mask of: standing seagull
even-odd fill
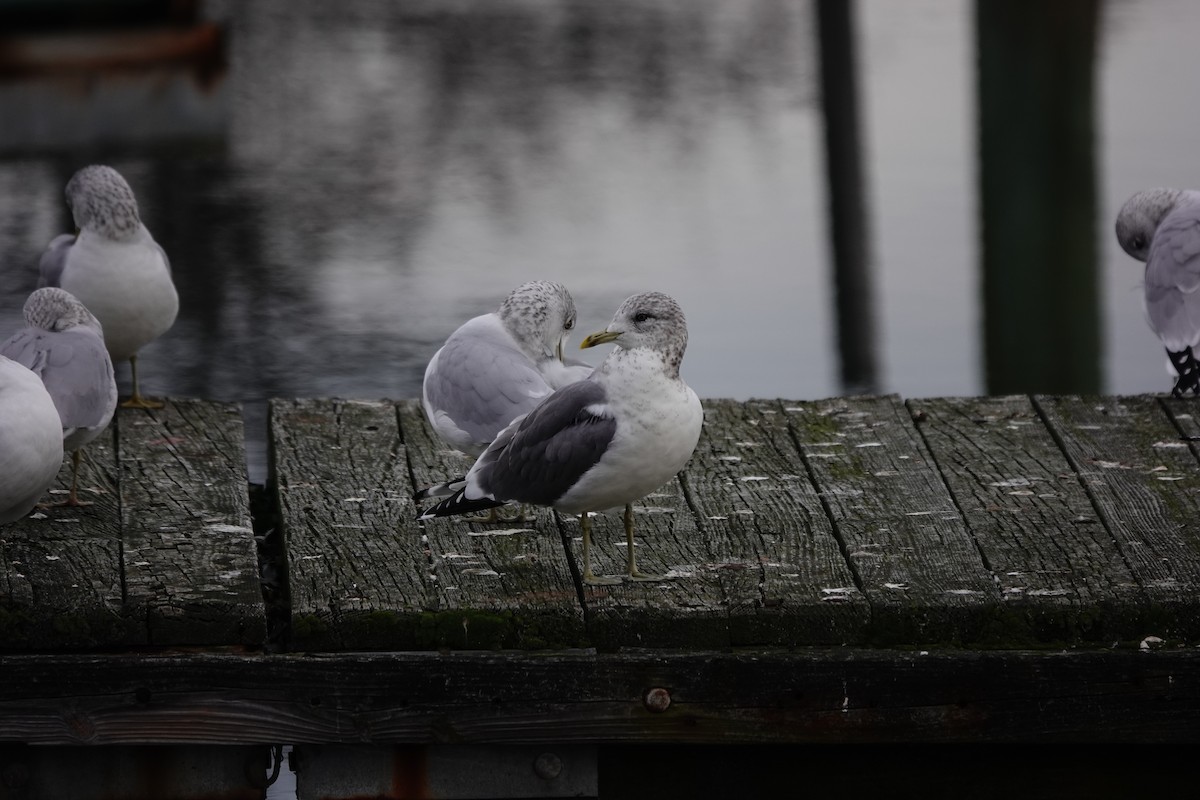
[[[1145,263],[1144,298],[1148,322],[1165,346],[1171,366],[1178,376],[1171,393],[1178,398],[1189,390],[1200,396],[1200,367],[1193,351],[1200,341],[1200,258],[1200,191],[1157,188],[1136,193],[1124,204],[1116,220],[1116,237],[1127,254]]]
[[[579,362],[564,362],[564,345],[577,320],[574,301],[562,283],[537,281],[523,284],[512,291],[497,311],[474,317],[455,330],[428,363],[423,382],[423,409],[436,433],[452,447],[475,458],[480,455],[502,429],[518,417],[529,412],[555,389],[586,376],[593,368]]]
[[[85,306],[66,290],[49,287],[36,290],[27,299],[23,310],[26,327],[0,345],[0,353],[27,368],[41,378],[59,414],[64,449],[72,453],[72,481],[66,505],[85,505],[77,498],[77,481],[82,448],[100,434],[110,422],[116,408],[117,390],[112,363],[105,346],[101,325]]]
[[[178,311],[178,301],[167,256],[141,222],[134,194],[125,179],[112,167],[95,165],[79,169],[67,183],[65,193],[77,230],[76,235],[63,234],[53,239],[41,257],[39,287],[61,287],[74,294],[103,324],[105,344],[114,364],[127,359],[131,363],[133,394],[121,407],[158,408],[163,405],[141,397],[137,374],[137,351],[172,327]]]
[[[53,402],[41,380],[28,369],[0,355],[0,525],[22,518],[30,511],[53,482],[62,464],[63,454],[63,440],[61,423]]]
[[[633,295],[622,304],[605,330],[584,338],[581,348],[614,341],[616,347],[588,378],[558,389],[528,414],[507,427],[482,454],[465,477],[444,485],[457,491],[422,514],[420,519],[457,514],[513,502],[549,506],[561,512],[581,515],[584,581],[591,584],[616,584],[620,578],[593,575],[590,564],[591,528],[588,513],[624,505],[628,576],[634,580],[658,579],[637,570],[634,551],[632,502],[662,486],[684,467],[698,442],[704,415],[695,393],[678,374],[688,339],[685,317],[677,303],[665,294],[655,292]]]

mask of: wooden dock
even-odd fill
[[[172,797],[261,797],[270,745],[294,744],[300,797],[477,796],[453,782],[470,762],[498,781],[506,761],[522,764],[515,789],[489,784],[491,796],[596,795],[598,750],[632,744],[805,745],[894,742],[1195,742],[1200,736],[1200,435],[1194,402],[1148,397],[1023,397],[904,400],[893,396],[815,401],[705,401],[706,426],[695,456],[677,480],[635,507],[639,564],[670,580],[596,587],[579,582],[579,521],[541,509],[528,522],[488,525],[449,519],[417,523],[413,489],[459,474],[469,463],[435,439],[415,401],[275,400],[270,407],[271,484],[262,491],[245,483],[243,420],[236,405],[177,399],[160,411],[120,411],[112,432],[89,447],[83,508],[49,508],[0,532],[0,797],[162,796],[91,777],[94,796],[62,787],[61,746],[106,745],[102,759],[72,754],[74,766],[104,776],[119,756],[124,774],[191,775],[191,790],[172,783]],[[619,513],[595,518],[596,571],[620,574],[625,546]]]

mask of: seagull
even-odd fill
[[[65,194],[78,233],[60,235],[53,239],[41,257],[39,287],[60,287],[74,294],[103,324],[105,344],[114,363],[129,360],[132,372],[133,395],[121,407],[136,408],[159,408],[163,405],[141,396],[137,374],[137,352],[172,327],[178,312],[178,299],[167,256],[140,220],[136,199],[126,180],[112,167],[92,164],[77,171],[66,185]]]
[[[33,372],[8,358],[0,356],[0,524],[16,521],[30,512],[55,479],[63,461],[63,437],[61,423],[53,401],[42,382]]]
[[[590,365],[564,357],[565,342],[576,323],[576,310],[572,297],[562,284],[546,280],[523,283],[511,292],[497,311],[472,318],[454,331],[428,363],[423,382],[422,405],[429,422],[440,437],[453,448],[473,458],[477,458],[505,427],[531,410],[556,389],[587,376],[593,370]],[[506,521],[493,508],[481,521],[493,522]],[[419,501],[440,495],[418,492],[414,499]],[[515,519],[524,517],[519,509]]]
[[[497,311],[472,318],[455,330],[430,360],[424,374],[422,404],[431,426],[448,445],[472,457],[478,457],[501,431],[515,419],[527,413],[554,390],[590,374],[592,366],[564,359],[564,345],[576,322],[576,309],[570,294],[561,283],[545,281],[526,282],[512,291]]]
[[[64,450],[72,453],[72,483],[65,505],[87,505],[77,497],[78,471],[83,447],[99,435],[109,424],[116,409],[117,391],[112,362],[106,348],[100,323],[78,299],[64,289],[49,287],[35,290],[26,301],[23,311],[26,326],[0,345],[0,354],[22,365],[41,378],[59,414]]]
[[[588,377],[558,389],[527,414],[506,427],[478,458],[466,476],[442,485],[453,493],[418,516],[421,520],[490,508],[506,503],[530,503],[581,516],[584,582],[591,584],[619,584],[619,577],[594,575],[590,565],[591,528],[588,513],[624,505],[628,577],[633,580],[658,580],[662,577],[640,573],[635,561],[632,502],[659,488],[686,466],[702,432],[703,412],[697,394],[680,378],[680,365],[688,342],[684,312],[672,298],[656,291],[632,296],[621,305],[605,330],[584,338],[581,349],[611,342],[617,346]]]
[[[1122,207],[1115,222],[1117,240],[1128,255],[1145,263],[1144,300],[1149,325],[1163,343],[1172,369],[1178,376],[1171,393],[1180,398],[1189,390],[1200,396],[1200,368],[1193,350],[1200,341],[1200,248],[1200,191],[1155,188],[1135,193]]]

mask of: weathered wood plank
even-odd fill
[[[292,615],[291,646],[298,649],[412,648],[421,640],[422,616],[436,611],[440,602],[429,556],[417,533],[406,521],[412,518],[411,488],[405,454],[393,405],[388,401],[273,400],[270,405],[270,433],[273,473],[288,565]]]
[[[445,518],[416,522],[416,511],[409,511],[404,521],[408,536],[425,541],[439,593],[438,614],[433,622],[439,636],[432,646],[463,648],[512,647],[537,648],[578,646],[586,635],[577,586],[552,511],[528,508],[526,521],[494,524],[472,522],[462,518]],[[432,431],[418,401],[402,401],[396,406],[414,486],[425,487],[464,474],[472,462],[460,453],[449,448]]]
[[[36,511],[26,518],[0,528],[0,649],[38,651],[148,644],[144,613],[132,614],[123,607],[123,580],[113,427],[89,444],[80,472],[80,498],[93,504],[80,507],[55,506]],[[55,487],[44,501],[61,502],[70,486],[70,455],[66,456]]]
[[[418,523],[411,497],[415,486],[443,480],[465,467],[464,460],[434,440],[416,403],[316,401],[275,402],[271,405],[271,430],[274,464],[289,563],[293,614],[292,645],[308,649],[383,649],[571,646],[583,637],[582,614],[557,531],[548,512],[530,525],[470,525],[458,519]]]
[[[1136,648],[1052,651],[906,651],[833,648],[796,651],[568,653],[474,652],[345,653],[316,656],[161,655],[1,656],[0,740],[49,745],[161,743],[378,743],[583,744],[601,742],[749,743],[754,742],[943,742],[956,741],[1191,742],[1200,736],[1200,650],[1188,647],[1139,652]]]
[[[647,582],[624,580],[618,585],[583,585],[582,592],[590,642],[601,648],[639,647],[715,648],[731,645],[726,598],[719,579],[715,552],[699,527],[677,478],[633,504],[634,520],[634,542],[638,567],[643,573],[666,576],[667,580]],[[626,539],[622,507],[592,514],[592,570],[597,574],[619,576],[626,575]],[[559,521],[574,564],[582,564],[582,534],[580,518],[559,514]]]
[[[1035,396],[1034,400],[1079,476],[1135,578],[1140,582],[1153,607],[1152,632],[1162,636],[1200,636],[1200,506],[1200,475],[1194,455],[1156,397],[1095,398]]]
[[[1011,642],[1102,642],[1143,637],[1148,630],[1147,601],[1113,539],[1099,519],[1077,476],[1027,396],[908,400],[908,406],[987,563],[1000,585]]]
[[[863,642],[870,611],[865,597],[859,592],[835,538],[832,525],[809,478],[778,401],[705,401],[705,428],[695,455],[684,472],[684,482],[714,559],[705,567],[716,572],[728,601],[729,626],[732,645],[812,645]]]
[[[881,643],[950,641],[959,643],[980,642],[995,637],[994,620],[1001,602],[998,590],[909,415],[897,397],[834,399],[810,403],[785,403],[783,407],[813,479],[833,519],[837,536],[848,557],[858,586],[871,603],[873,640]]]
[[[117,420],[126,612],[145,616],[150,645],[263,645],[266,623],[250,515],[241,418],[236,405],[192,400],[171,400],[163,409],[151,411],[119,410]]]

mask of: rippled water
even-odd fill
[[[151,392],[246,402],[258,427],[265,398],[299,396],[416,397],[426,360],[450,331],[467,317],[495,308],[512,286],[535,277],[562,280],[576,297],[582,333],[602,327],[624,297],[658,288],[677,296],[689,316],[691,339],[683,374],[702,396],[814,398],[839,394],[813,15],[810,3],[791,0],[504,2],[310,2],[219,4],[230,34],[228,72],[192,100],[169,93],[180,113],[218,113],[224,124],[189,142],[114,140],[57,147],[53,135],[0,156],[0,331],[15,330],[41,247],[70,224],[60,189],[75,167],[101,159],[123,171],[139,195],[145,221],[171,256],[184,307],[174,329],[142,353],[143,382]],[[973,3],[867,1],[858,4],[860,74],[881,389],[911,396],[983,393]],[[1110,221],[1127,195],[1149,185],[1200,186],[1194,150],[1194,71],[1187,62],[1200,7],[1185,0],[1105,3],[1101,14],[1096,125],[1102,389],[1115,393],[1158,391],[1166,386],[1160,349],[1141,317],[1138,268],[1115,246]],[[28,113],[30,90],[0,84],[0,116]],[[252,432],[251,477],[263,479],[261,436]],[[86,97],[103,108],[108,78],[99,76]],[[124,114],[115,91],[106,114]]]

